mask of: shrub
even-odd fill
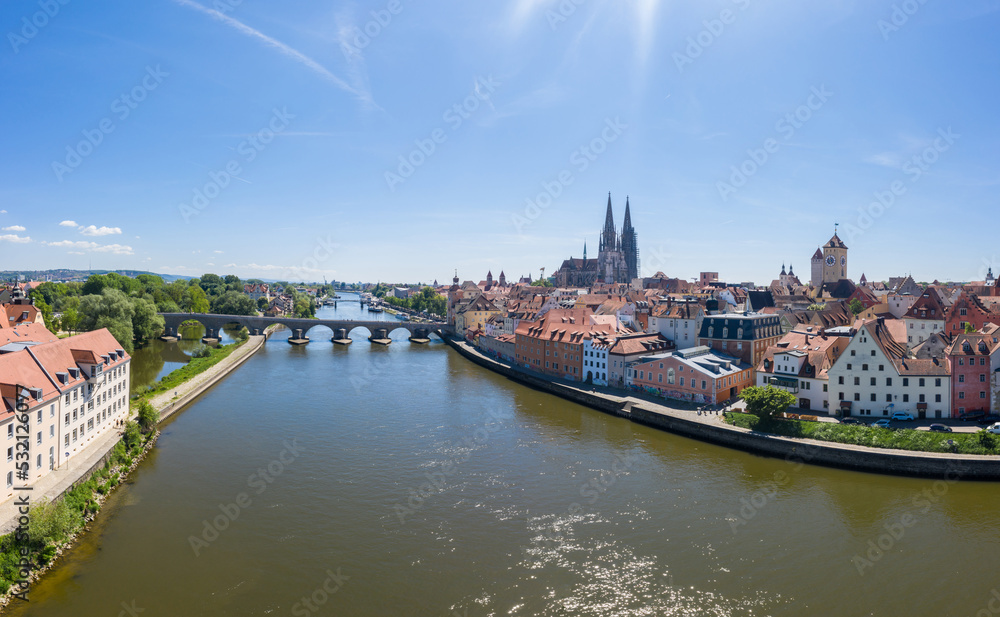
[[[148,434],[155,431],[156,427],[159,422],[159,411],[154,408],[147,400],[142,400],[138,406],[137,422],[141,431]]]

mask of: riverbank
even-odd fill
[[[551,379],[490,358],[464,342],[444,336],[445,342],[466,359],[519,383],[606,413],[698,440],[763,456],[781,458],[798,464],[806,463],[869,473],[915,477],[1000,481],[1000,455],[969,455],[877,449],[860,446],[777,436],[726,424],[721,416],[671,407],[665,403],[633,395],[621,395],[577,383]]]
[[[216,364],[169,390],[150,398],[150,402],[159,413],[161,423],[185,407],[239,366],[264,345],[267,335],[253,336]],[[85,454],[72,458],[60,468],[52,471],[32,486],[33,502],[44,500],[55,501],[105,465],[117,443],[122,439],[118,431],[109,431],[87,449]],[[9,533],[16,528],[19,514],[15,499],[11,498],[0,504],[0,533]],[[128,419],[134,419],[134,409],[130,409]]]

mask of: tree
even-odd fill
[[[815,303],[806,308],[809,311],[821,311],[827,308],[827,303]]]
[[[151,301],[144,298],[132,298],[133,308],[133,314],[132,323],[134,340],[140,343],[143,343],[162,334],[165,325],[164,318],[158,314],[156,305]]]
[[[83,331],[90,331],[102,328],[107,328],[125,350],[131,353],[134,349],[133,340],[134,335],[132,320],[135,311],[132,301],[122,292],[115,289],[105,288],[101,294],[93,294],[84,296],[81,300],[80,307],[79,328]]]
[[[60,323],[60,328],[64,331],[72,333],[78,329],[79,321],[79,316],[76,308],[70,307],[63,311]]]
[[[245,294],[234,291],[229,291],[212,301],[211,311],[216,314],[231,315],[246,315],[257,316],[257,312],[256,303]]]
[[[138,425],[135,421],[129,420],[124,427],[123,440],[127,449],[131,450],[141,442],[142,436]]]
[[[970,334],[975,333],[978,331],[972,323],[966,323],[965,328],[965,333]]]
[[[210,310],[210,305],[206,293],[201,287],[196,285],[188,288],[186,295],[186,307],[189,312],[196,313],[208,313]]]
[[[144,399],[138,405],[137,421],[140,429],[147,434],[153,432],[159,422],[159,411],[155,409],[150,402]]]
[[[531,286],[549,287],[553,286],[551,282],[547,279],[541,279],[531,283]]]
[[[746,406],[747,411],[764,421],[771,419],[783,413],[796,402],[794,395],[788,392],[769,385],[765,387],[753,386],[744,389],[741,394]]]
[[[849,304],[849,307],[852,313],[856,316],[864,312],[865,308],[862,302],[857,298],[853,298]]]
[[[91,275],[84,284],[82,290],[82,295],[94,295],[101,294],[104,289],[109,286],[109,282],[106,276],[102,275]]]

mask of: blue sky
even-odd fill
[[[0,10],[3,147],[0,158],[0,269],[59,268],[145,269],[169,274],[234,273],[246,278],[422,281],[484,278],[488,269],[514,276],[553,272],[565,257],[595,253],[609,190],[619,226],[628,194],[645,270],[688,279],[707,269],[731,281],[769,282],[789,261],[807,279],[809,258],[839,223],[850,252],[849,275],[881,279],[910,272],[919,280],[981,280],[988,263],[1000,268],[1000,254],[990,232],[998,212],[1000,120],[1000,0],[817,1],[505,0],[489,3],[395,0],[364,2],[264,2],[260,0],[6,1]]]

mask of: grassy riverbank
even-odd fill
[[[15,594],[21,592],[17,582],[24,580],[23,575],[29,571],[31,580],[49,565],[98,512],[104,500],[116,486],[123,482],[153,444],[158,433],[154,431],[142,434],[135,422],[128,422],[123,439],[115,445],[108,463],[54,502],[43,501],[30,506],[28,527],[0,537],[0,594]]]
[[[208,370],[231,355],[239,347],[246,343],[247,339],[243,339],[227,345],[222,345],[215,347],[206,347],[207,355],[199,357],[192,357],[188,363],[165,376],[157,382],[149,386],[133,400],[133,406],[142,400],[150,400],[155,396],[161,393],[171,391],[192,378]]]
[[[987,455],[1000,454],[1000,444],[995,436],[985,432],[973,433],[941,433],[908,429],[893,430],[860,425],[846,425],[837,423],[788,420],[772,420],[763,424],[755,415],[729,412],[725,414],[725,420],[728,424],[774,435],[886,449],[894,449],[911,451]]]

